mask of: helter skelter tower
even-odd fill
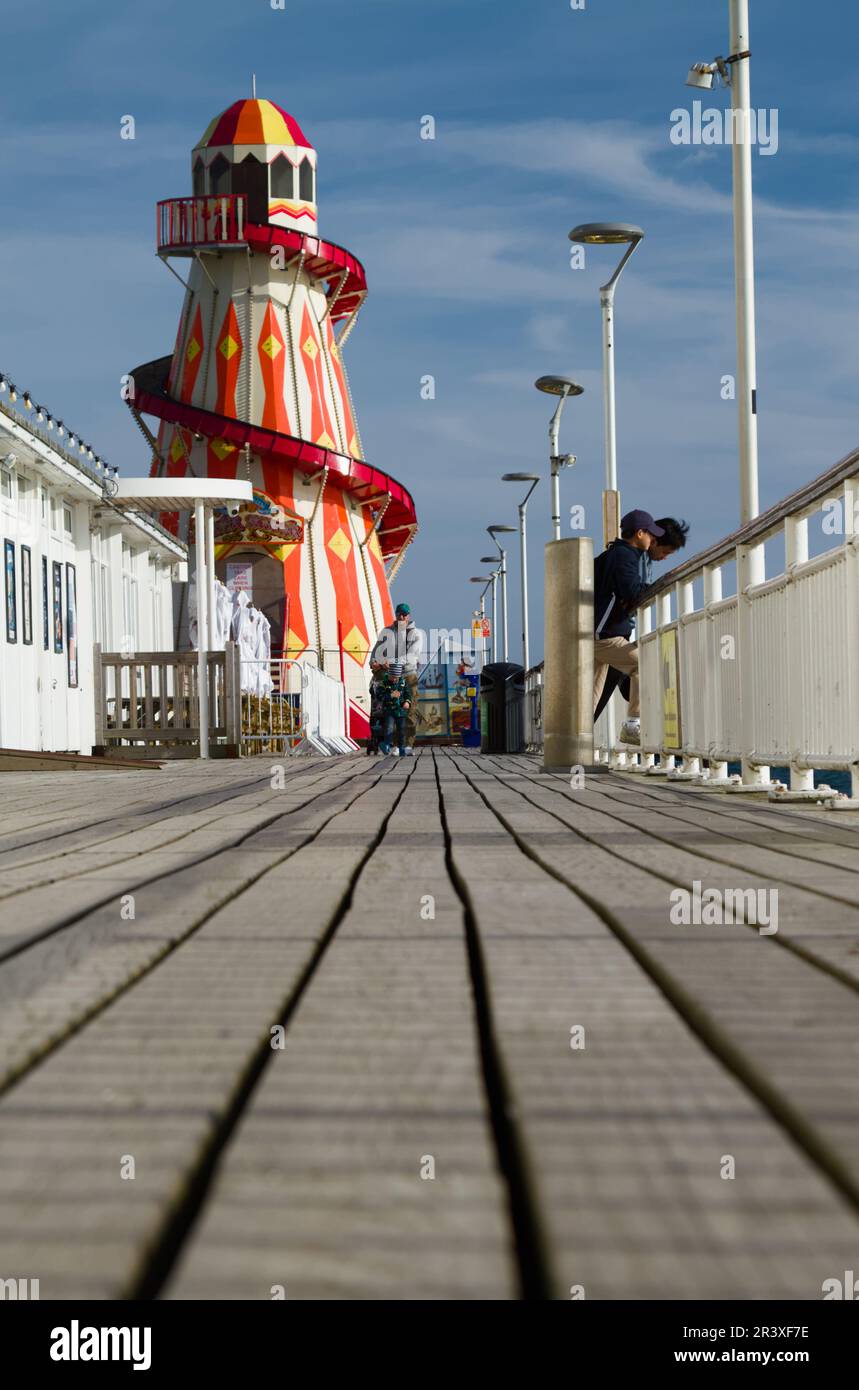
[[[131,410],[153,447],[152,475],[251,478],[255,502],[235,516],[215,515],[215,548],[218,578],[250,587],[252,601],[272,623],[272,653],[314,663],[346,682],[352,736],[368,731],[368,653],[378,629],[392,618],[389,585],[417,528],[410,493],[365,460],[341,351],[367,292],[363,267],[348,251],[317,236],[316,153],[294,119],[270,100],[239,100],[212,121],[192,155],[193,196],[162,201],[157,208],[158,253],[187,287],[173,354],[135,369]],[[187,516],[173,515],[164,522],[194,543]],[[144,413],[160,420],[156,439],[141,419]],[[184,257],[187,277],[169,263]],[[177,633],[185,631],[188,615],[178,614]]]

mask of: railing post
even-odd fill
[[[843,497],[845,563],[844,568],[844,610],[847,630],[840,634],[833,633],[832,638],[846,643],[848,677],[846,694],[846,707],[849,711],[848,738],[853,759],[850,769],[852,798],[859,800],[859,634],[856,629],[859,624],[859,514],[859,475],[845,481]]]
[[[751,588],[765,581],[765,560],[764,543],[752,545],[738,545],[736,550],[737,596],[737,658],[739,666],[740,712],[742,787],[766,790],[770,784],[770,769],[766,766],[756,766],[751,760],[755,750],[755,695],[757,680],[753,649]]]
[[[657,596],[655,606],[655,623],[657,659],[661,667],[661,643],[662,631],[671,621],[671,589],[664,591]],[[658,714],[658,725],[659,735],[658,739],[660,763],[659,768],[673,769],[675,764],[674,756],[666,753],[664,743],[664,705],[660,699]],[[655,767],[655,754],[651,752],[643,752],[641,762],[646,770]]]
[[[808,519],[788,515],[784,523],[786,585],[785,590],[786,630],[786,640],[790,645],[790,666],[799,665],[803,658],[801,647],[797,643],[799,628],[795,611],[796,601],[796,568],[808,561]],[[802,711],[797,684],[791,681],[788,690],[788,750],[793,756],[802,748]],[[789,770],[791,792],[811,792],[814,788],[814,770],[796,766],[792,755]]]
[[[718,663],[721,658],[716,646],[714,606],[722,601],[723,595],[722,569],[720,565],[704,566],[703,576],[704,594],[704,605],[707,615],[707,666],[705,672],[705,730],[719,730],[721,726],[721,677]],[[710,758],[706,781],[727,782],[727,763]]]
[[[677,618],[678,697],[680,706],[682,770],[673,774],[673,778],[690,779],[701,775],[701,764],[700,757],[686,754],[685,747],[687,740],[683,727],[683,697],[684,673],[687,669],[686,630],[683,620],[694,612],[694,594],[693,583],[691,579],[679,581],[675,587]],[[676,759],[672,759],[672,764],[676,765]]]
[[[241,716],[240,671],[238,667],[238,645],[229,639],[225,646],[224,700],[225,706],[225,733],[227,745],[235,745],[237,757],[241,755]]]

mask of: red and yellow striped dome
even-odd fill
[[[213,119],[196,148],[239,145],[263,145],[312,147],[294,118],[271,101],[255,99],[240,99]]]

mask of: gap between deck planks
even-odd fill
[[[703,969],[688,973],[667,924],[668,881],[635,867],[634,891],[596,912],[559,878],[603,882],[619,861],[591,833],[642,836],[605,787],[569,808],[565,788],[534,786],[531,759],[491,760],[437,753],[403,764],[328,765],[332,783],[271,821],[265,794],[247,793],[241,849],[217,849],[134,889],[132,840],[109,903],[84,911],[0,967],[0,988],[23,1008],[14,1035],[20,1048],[34,1017],[46,1060],[12,1086],[1,1109],[0,1248],[43,1270],[42,1296],[110,1297],[166,1282],[166,1297],[271,1297],[270,1285],[288,1283],[287,1297],[513,1297],[518,1289],[507,1189],[497,1170],[466,962],[463,907],[446,871],[439,793],[449,836],[449,859],[477,935],[490,1008],[491,1043],[505,1080],[535,1215],[537,1258],[556,1297],[582,1283],[589,1297],[812,1297],[855,1248],[857,1224],[842,1187],[790,1126],[810,1124],[828,1159],[855,1141],[855,1105],[838,1116],[808,1116],[803,1088],[772,1066],[772,1031],[748,1032],[762,982],[753,971],[751,1000],[740,941],[765,943],[777,968],[775,1012],[827,1008],[834,996],[785,991],[784,963],[847,995],[844,985],[741,926],[729,940],[704,942]],[[715,1034],[704,1042],[664,991],[662,954],[682,987],[680,1003],[703,1011]],[[827,1056],[832,1030],[811,1034],[806,1074],[813,1080]],[[118,922],[120,883],[129,882],[139,903],[135,923]],[[288,1018],[287,1048],[272,1053],[265,1034],[278,1017]],[[712,989],[718,961],[742,999],[736,1019],[729,990]],[[134,1183],[118,1178],[122,1152],[141,1157]],[[587,842],[558,818],[574,812],[592,827]],[[698,859],[686,850],[671,870],[682,884]],[[571,1050],[569,1029],[581,1022],[589,1041],[583,1053]],[[737,1179],[721,1179],[718,1165],[728,1152],[737,1157]],[[642,938],[624,940],[606,919],[621,909],[626,931]],[[439,904],[435,922],[419,917],[427,892]],[[422,1180],[418,1164],[428,1155],[437,1161],[437,1177]],[[187,839],[207,834],[178,815]]]

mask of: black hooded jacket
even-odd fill
[[[642,577],[641,552],[625,540],[617,538],[594,562],[594,616],[595,638],[621,637],[629,638],[632,632],[634,615],[639,597],[649,586]]]

